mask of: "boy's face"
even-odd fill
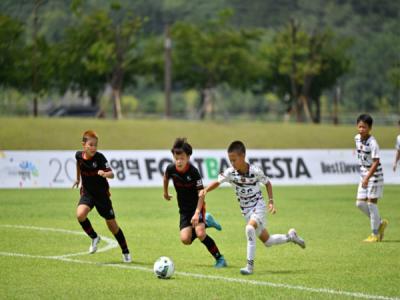
[[[358,132],[361,136],[363,138],[368,137],[369,134],[371,130],[371,127],[367,124],[362,121],[360,121],[357,125]]]
[[[85,152],[87,156],[92,157],[96,154],[97,150],[97,144],[98,142],[96,138],[88,138],[87,141],[82,143],[84,151]]]
[[[234,152],[229,152],[228,155],[230,162],[234,169],[237,170],[243,169],[246,165],[245,159],[245,155],[244,153]]]
[[[179,170],[183,170],[187,165],[189,161],[190,157],[185,152],[181,152],[179,153],[174,153],[173,155],[175,162],[176,168]]]

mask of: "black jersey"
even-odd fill
[[[180,213],[193,213],[197,207],[198,199],[198,194],[199,190],[203,189],[203,185],[201,177],[198,170],[194,166],[189,163],[186,169],[181,172],[177,170],[175,164],[170,164],[167,168],[165,174],[168,179],[172,178],[175,189],[177,193],[177,197],[179,209]]]
[[[109,185],[107,179],[102,177],[103,176],[98,175],[98,171],[102,170],[106,172],[111,171],[111,169],[105,157],[102,153],[98,152],[90,159],[83,159],[83,151],[77,151],[75,157],[79,165],[81,175],[82,179],[82,192],[87,193],[98,196],[109,196]]]

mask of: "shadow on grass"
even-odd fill
[[[383,243],[400,243],[400,240],[382,240],[384,241],[380,241]]]

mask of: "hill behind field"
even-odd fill
[[[87,119],[13,118],[0,118],[0,150],[67,150],[79,148],[82,132],[88,129],[93,129],[99,134],[99,149],[165,149],[170,147],[176,137],[187,137],[194,148],[223,149],[233,140],[243,140],[248,148],[257,149],[265,149],[318,148],[322,149],[331,148],[354,148],[354,136],[357,132],[355,126],[336,126],[328,125],[268,123],[257,121],[252,122],[238,121],[217,122],[206,121],[160,120],[155,119],[137,120],[109,120]],[[376,137],[381,148],[393,148],[398,131],[395,126],[377,126],[373,128],[372,134]]]

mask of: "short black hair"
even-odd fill
[[[373,118],[368,114],[361,114],[357,119],[357,125],[359,122],[363,122],[367,124],[368,124],[369,127],[372,127],[373,123]]]
[[[233,141],[229,146],[227,151],[230,153],[235,152],[245,154],[246,152],[246,148],[243,142],[239,141]]]
[[[176,139],[171,150],[172,154],[177,154],[186,153],[189,157],[192,153],[192,146],[188,143],[186,138],[176,138]]]

